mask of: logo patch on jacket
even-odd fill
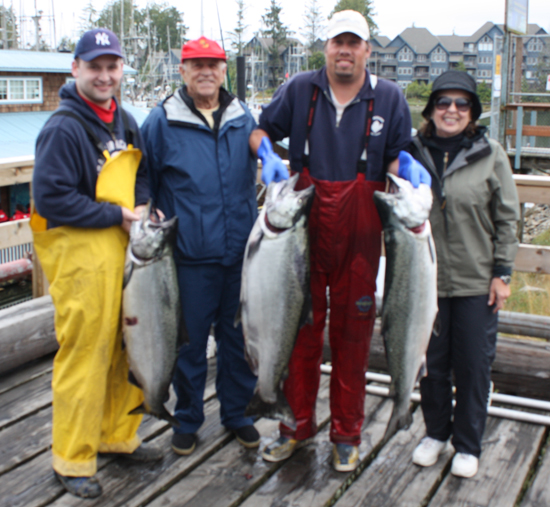
[[[373,121],[371,127],[371,135],[373,136],[377,136],[381,135],[384,125],[385,119],[380,116],[377,115],[373,117]]]
[[[364,296],[355,302],[355,303],[360,315],[364,315],[368,313],[370,310],[373,304],[373,299],[369,296]]]

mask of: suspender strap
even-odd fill
[[[357,163],[357,173],[366,174],[367,164],[367,151],[371,133],[371,128],[373,116],[374,104],[374,98],[367,101],[367,109],[364,142],[364,149],[360,159]],[[308,168],[310,163],[309,148],[310,133],[311,133],[318,96],[320,91],[319,87],[315,86],[311,97],[309,110],[307,120],[307,125],[306,138],[304,150],[302,157],[302,163],[303,167]]]
[[[104,143],[99,139],[98,135],[94,132],[86,121],[78,114],[68,110],[58,110],[51,115],[53,116],[66,116],[72,118],[78,122],[83,127],[91,141],[101,154],[107,149]]]
[[[101,154],[103,155],[104,151],[108,151],[104,143],[100,139],[87,122],[78,114],[69,110],[57,110],[51,116],[66,116],[74,119],[83,127],[91,141]],[[123,123],[126,143],[134,145],[135,131],[130,127],[128,115],[121,107],[121,112]]]
[[[120,106],[120,110],[122,117],[125,135],[125,139],[127,144],[129,144],[134,145],[135,135],[135,131],[130,126],[129,122],[128,113],[124,110],[122,106]]]
[[[369,99],[367,106],[367,110],[365,131],[364,146],[364,151],[363,151],[360,159],[357,163],[357,173],[366,174],[367,164],[367,151],[371,133],[371,128],[373,116],[374,103],[374,99]]]
[[[305,144],[304,151],[302,157],[302,163],[303,167],[309,168],[309,143],[310,133],[312,128],[315,110],[318,96],[320,89],[314,85],[312,95],[310,100],[310,104],[307,121],[306,139]]]

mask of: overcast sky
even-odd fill
[[[375,20],[378,25],[380,34],[393,38],[406,28],[413,25],[427,28],[435,35],[470,35],[487,21],[504,23],[505,0],[463,0],[454,2],[454,8],[443,0],[374,0]],[[47,39],[52,32],[52,11],[55,12],[57,41],[64,35],[74,38],[77,36],[82,9],[90,2],[98,12],[108,4],[109,0],[2,0],[5,6],[13,5],[15,12],[24,14],[23,23],[26,42],[33,42],[34,38],[31,34],[30,30],[33,23],[29,16],[34,15],[36,4],[38,10],[42,10],[44,16],[40,25]],[[305,23],[303,17],[310,0],[278,0],[278,4],[282,7],[281,19],[296,36],[300,36]],[[184,14],[184,24],[189,27],[187,35],[190,39],[198,38],[201,34],[201,0],[167,0],[167,3],[174,6]],[[270,0],[246,0],[245,20],[248,27],[244,38],[249,39],[261,26],[261,18],[270,4]],[[550,33],[550,0],[529,0],[529,22],[538,24]],[[216,10],[216,0],[203,0],[204,35],[219,40],[220,32]],[[223,33],[234,30],[237,20],[237,5],[235,0],[217,0]],[[317,0],[325,18],[329,15],[337,0]],[[138,6],[142,9],[146,4],[146,0],[138,0]]]

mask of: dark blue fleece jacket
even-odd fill
[[[48,220],[48,227],[67,225],[78,227],[104,228],[122,224],[122,212],[120,207],[106,202],[95,202],[95,192],[98,174],[104,162],[103,158],[80,123],[75,119],[65,116],[53,116],[47,121],[37,138],[32,190],[36,208],[39,214]],[[96,114],[77,93],[75,84],[71,83],[62,87],[59,93],[61,101],[59,109],[73,112],[81,116],[103,143],[111,154],[126,147],[123,121],[119,103],[115,115],[115,127],[112,134]],[[143,204],[149,199],[149,193],[144,154],[136,179],[135,204]],[[142,139],[136,121],[128,114],[130,127],[134,133],[134,147],[144,150]]]
[[[329,84],[325,67],[317,71],[304,72],[294,75],[289,81],[278,88],[270,104],[264,107],[259,122],[259,127],[267,132],[273,141],[290,137],[289,156],[291,169],[296,172],[302,172],[302,157],[306,140],[308,115],[314,87],[320,88],[309,142],[310,164],[309,169],[312,176],[320,180],[341,181],[356,179],[357,164],[365,147],[365,132],[368,101],[374,99],[374,107],[367,159],[366,179],[372,181],[384,181],[388,163],[392,162],[402,150],[407,149],[411,138],[411,119],[409,109],[403,93],[395,83],[373,76],[366,70],[365,83],[355,99],[346,108],[339,123],[336,125],[336,110],[330,95]]]

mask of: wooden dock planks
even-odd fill
[[[478,474],[473,478],[466,480],[447,475],[437,492],[429,504],[430,507],[446,507],[450,505],[468,505],[484,507],[514,507],[523,487],[524,482],[537,459],[539,447],[545,431],[544,427],[503,419],[489,418],[482,444],[482,454]]]
[[[331,465],[331,444],[329,440],[329,423],[328,376],[322,376],[317,409],[320,433],[287,461],[275,464],[264,462],[258,450],[246,450],[219,423],[219,406],[214,390],[215,367],[210,368],[205,397],[205,424],[200,428],[197,450],[189,457],[178,457],[170,449],[171,432],[168,423],[146,416],[139,432],[143,438],[167,450],[160,463],[144,465],[104,456],[98,459],[98,476],[104,488],[104,495],[96,500],[77,499],[64,491],[51,472],[51,395],[49,388],[51,377],[47,360],[29,366],[27,380],[23,370],[16,371],[12,377],[0,377],[0,507],[149,506],[207,507],[326,506],[348,507],[354,505],[412,507],[498,506],[545,507],[550,506],[550,461],[548,429],[540,426],[489,417],[478,476],[468,480],[458,479],[449,474],[453,450],[448,450],[432,468],[420,468],[411,463],[412,451],[425,433],[421,410],[416,407],[411,428],[397,433],[383,448],[380,443],[392,408],[391,400],[367,394],[365,420],[360,451],[362,463],[360,471],[344,474],[335,472]],[[261,420],[256,423],[262,435],[262,446],[277,435],[277,421]],[[175,403],[172,395],[169,409]]]

